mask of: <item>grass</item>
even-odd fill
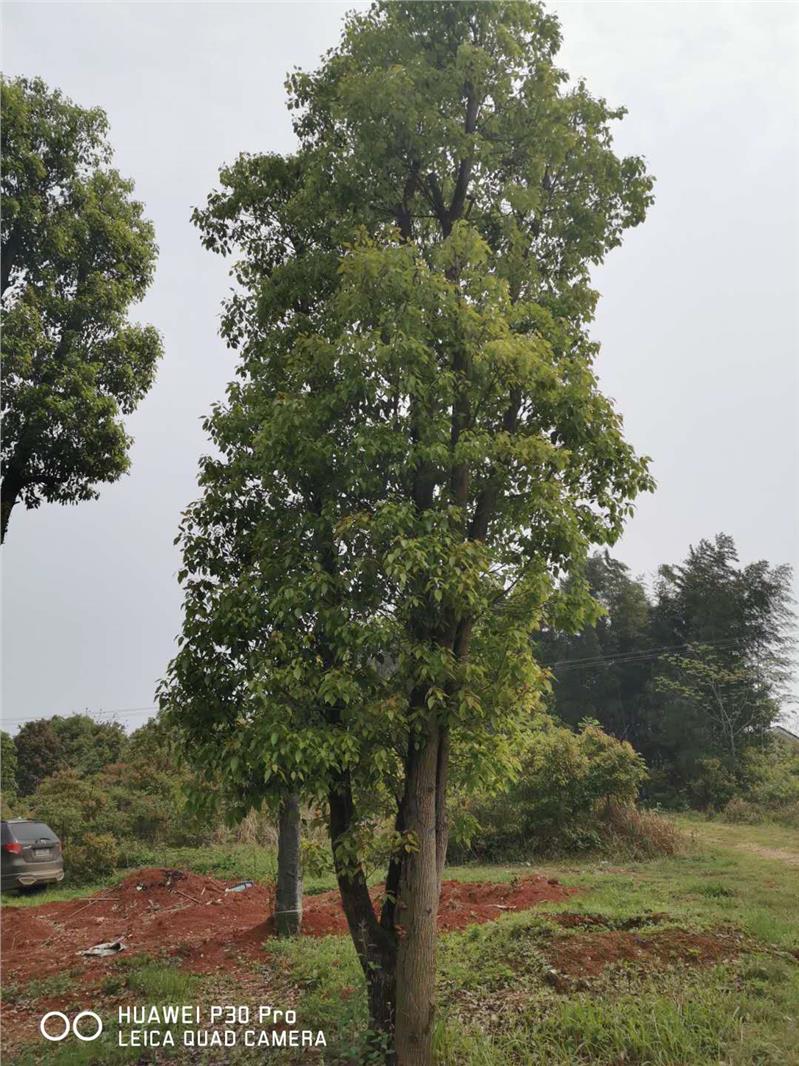
[[[142,956],[119,960],[104,982],[103,990],[108,996],[119,997],[128,992],[136,1003],[150,1005],[172,1004],[179,1005],[194,1003],[202,983],[197,977],[181,972],[174,964]],[[84,1043],[71,1039],[48,1045],[46,1055],[48,1063],[58,1066],[115,1066],[141,1060],[142,1048],[120,1047],[117,1041],[118,1017],[115,1011],[104,1011],[98,1008],[104,1023],[103,1036],[95,1042]],[[36,1066],[42,1059],[41,1041],[26,1049],[14,1059],[14,1066]],[[81,1001],[75,1009],[94,1008],[95,1004]],[[74,989],[67,975],[63,975],[65,990]],[[175,1029],[176,1045],[180,1042],[179,1029]],[[25,988],[29,992],[37,982],[30,982]]]
[[[727,847],[746,849],[757,847],[787,851],[799,856],[799,831],[771,821],[765,821],[754,824],[741,823],[737,824],[724,821],[719,818],[708,819],[698,814],[682,814],[676,819],[679,826],[689,834],[693,834],[703,841],[717,843]]]
[[[740,844],[775,846],[762,827],[737,826],[732,845],[717,843],[714,823],[691,822],[695,842],[683,855],[616,866],[606,861],[536,864],[536,870],[584,889],[567,903],[554,903],[441,937],[439,957],[439,1020],[436,1032],[436,1060],[439,1066],[615,1066],[786,1066],[799,1060],[799,966],[790,952],[799,950],[799,911],[794,868],[736,846]],[[604,915],[608,927],[630,925],[645,939],[648,914],[667,914],[661,926],[699,931],[733,927],[741,931],[745,950],[739,959],[709,967],[666,967],[653,974],[626,965],[607,971],[583,988],[565,995],[548,985],[543,948],[556,929],[546,915],[566,909]],[[365,1013],[362,978],[349,939],[331,936],[320,941],[283,942],[277,949],[301,991],[300,1008],[305,1025],[324,1028],[328,1041],[327,1064],[361,1062]],[[496,867],[469,866],[447,870],[447,877],[466,881],[509,880],[525,872],[524,865]]]
[[[799,1061],[799,964],[799,910],[796,867],[756,849],[799,852],[797,834],[772,825],[735,825],[681,817],[680,824],[693,840],[682,854],[642,862],[570,861],[534,865],[536,871],[582,889],[566,903],[552,903],[441,937],[438,976],[440,1009],[436,1033],[437,1066],[788,1066]],[[329,1066],[348,1066],[367,1061],[364,1043],[366,1016],[364,980],[348,937],[271,942],[254,985],[278,1007],[296,1003],[301,1028],[323,1029],[328,1045],[323,1062]],[[739,930],[743,951],[738,959],[702,968],[671,964],[653,972],[623,964],[559,992],[549,980],[548,943],[554,935],[581,937],[579,928],[566,933],[549,916],[564,909],[603,916],[605,928],[630,928],[643,940],[652,933],[648,916],[663,915],[657,929]],[[209,987],[158,959],[121,959],[103,983],[103,993],[140,1002],[199,1002],[210,993],[216,1002],[235,1002],[246,993],[235,985]],[[245,845],[222,849],[172,849],[155,864],[182,866],[224,877],[264,875],[268,861]],[[134,1049],[119,1049],[105,1039],[96,1045],[52,1045],[47,1058],[58,1066],[135,1061]],[[464,881],[507,881],[532,871],[527,863],[513,866],[465,866],[448,869],[446,877]],[[310,1061],[304,1052],[271,1051],[272,1058],[280,1062]],[[228,1053],[226,1062],[260,1061],[264,1053]],[[49,994],[31,986],[11,990],[11,997]],[[31,1066],[38,1056],[15,1058],[15,1066]],[[330,887],[324,878],[316,878],[312,887]],[[164,1061],[163,1051],[146,1061]]]

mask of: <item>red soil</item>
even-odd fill
[[[480,924],[496,919],[504,913],[529,909],[542,902],[562,901],[578,890],[564,886],[557,881],[539,876],[531,876],[518,881],[498,883],[443,881],[438,916],[438,928],[443,931],[462,929],[472,924]],[[330,892],[309,897],[304,901],[303,934],[313,936],[346,933],[347,927],[338,892]],[[373,903],[378,909],[381,902],[383,887],[371,890]]]
[[[137,871],[122,882],[89,898],[26,908],[6,908],[3,915],[4,971],[8,982],[24,981],[54,973],[106,970],[115,959],[82,956],[78,953],[99,943],[122,939],[126,946],[125,954],[183,954],[194,964],[189,967],[202,973],[210,967],[204,946],[219,963],[223,954],[235,955],[240,947],[249,953],[258,948],[265,937],[264,918],[272,911],[272,893],[258,884],[241,893],[225,893],[226,884],[211,878],[175,870],[152,868]]]
[[[7,982],[22,982],[69,970],[79,981],[83,975],[95,977],[113,965],[116,955],[105,958],[82,956],[80,952],[98,943],[122,939],[126,945],[125,956],[144,953],[176,955],[184,959],[185,968],[198,973],[235,968],[238,956],[256,956],[263,953],[263,943],[272,932],[273,891],[258,884],[238,894],[224,890],[235,883],[175,870],[152,868],[138,870],[118,885],[97,893],[94,897],[27,908],[6,908],[3,915],[4,970]],[[438,927],[447,931],[492,920],[507,912],[528,909],[543,901],[562,901],[576,891],[539,875],[508,883],[477,883],[443,882]],[[347,933],[346,923],[337,891],[305,898],[302,932],[311,936]],[[371,892],[377,906],[380,900],[380,888]]]
[[[608,966],[624,963],[640,965],[652,970],[677,963],[710,964],[739,954],[741,949],[740,937],[733,934],[704,934],[675,929],[662,929],[643,935],[623,931],[581,932],[579,936],[561,936],[550,941],[546,949],[547,958],[558,974],[573,978],[583,978],[595,976]]]

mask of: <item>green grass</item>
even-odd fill
[[[0,896],[0,902],[2,906],[17,907],[37,907],[47,903],[70,900],[87,896],[99,891],[120,880],[124,877],[124,871],[117,874],[106,882],[83,885],[71,885],[67,882],[40,889],[29,891],[13,891],[3,892]]]
[[[2,988],[2,999],[4,1003],[15,1004],[30,1000],[31,1001],[47,997],[66,996],[74,986],[72,979],[68,974],[57,974],[33,980],[23,985],[8,983]]]
[[[713,841],[725,847],[739,848],[744,850],[756,847],[775,849],[799,856],[799,830],[769,821],[752,824],[737,824],[724,821],[719,818],[709,818],[695,814],[682,814],[676,819],[679,826],[688,834],[694,834],[703,841]]]
[[[799,851],[797,836],[775,826],[727,826],[710,820],[679,818],[693,840],[682,855],[643,862],[571,861],[498,867],[468,866],[448,869],[446,877],[466,881],[506,881],[536,871],[581,889],[565,903],[551,903],[441,937],[439,957],[439,1014],[435,1040],[438,1066],[786,1066],[799,1063],[799,962],[799,910],[796,869],[780,859],[764,857],[752,847]],[[367,1061],[364,1037],[366,1023],[365,984],[348,936],[271,942],[259,978],[277,1006],[295,1002],[302,1028],[323,1029],[329,1044],[323,1062],[329,1066],[350,1066]],[[738,930],[741,957],[709,967],[669,966],[652,972],[629,964],[611,968],[563,993],[550,984],[548,942],[555,936],[581,937],[580,929],[566,933],[549,915],[564,910],[602,915],[606,929],[629,928],[644,939],[652,933],[651,914],[661,915],[657,929]],[[105,980],[103,991],[110,996],[131,996],[138,1002],[195,1002],[206,986],[158,960],[121,959]],[[172,849],[155,864],[182,866],[223,877],[263,878],[269,862],[261,849]],[[72,1045],[47,1052],[55,1066],[132,1062],[131,1049],[118,1049],[104,1040],[105,1048]],[[215,1002],[235,1002],[238,988],[214,987]],[[303,1052],[272,1051],[275,1061],[306,1062]],[[17,1066],[32,1066],[37,1056],[15,1059]],[[228,1062],[250,1062],[246,1053],[234,1053]],[[322,877],[312,887],[331,887]]]
[[[534,868],[583,890],[566,903],[545,904],[529,912],[503,916],[498,921],[442,936],[439,955],[439,1020],[435,1036],[438,1066],[628,1066],[789,1066],[799,1061],[799,964],[788,952],[799,949],[799,911],[795,869],[745,850],[719,844],[712,834],[716,823],[693,824],[694,842],[684,855],[616,866],[606,861],[549,863]],[[646,938],[648,915],[666,914],[657,927],[704,930],[737,928],[743,934],[741,958],[724,964],[700,968],[676,966],[649,973],[628,965],[606,971],[569,995],[557,992],[545,981],[547,939],[564,933],[546,916],[565,909],[603,915],[609,928],[633,924],[636,934]],[[311,1028],[323,1027],[329,1044],[325,1060],[330,1066],[361,1061],[365,1015],[363,983],[350,941],[342,937],[282,942],[277,950],[301,992],[300,1015]],[[524,866],[484,867],[449,868],[448,879],[508,881],[531,870]],[[735,827],[735,843],[764,842],[763,827]]]
[[[114,969],[104,980],[103,989],[107,995],[120,996],[127,991],[137,1004],[190,1004],[196,1001],[201,982],[198,978],[180,971],[175,965],[143,956],[119,960]],[[142,1048],[120,1047],[117,1042],[118,1026],[116,1011],[103,1011],[97,1008],[104,1021],[103,1035],[95,1042],[82,1043],[73,1039],[66,1040],[61,1044],[49,1044],[46,1053],[47,1062],[57,1066],[113,1066],[142,1060]],[[42,1059],[42,1043],[37,1041],[13,1060],[14,1066],[36,1066]],[[94,1008],[94,1003],[81,1001],[77,1009]],[[176,1045],[180,1042],[180,1029],[175,1027]],[[31,982],[25,987],[27,992],[38,982]],[[181,1050],[179,1046],[174,1049],[177,1057]],[[67,989],[72,988],[67,977]]]

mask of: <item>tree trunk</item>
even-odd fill
[[[437,809],[438,778],[446,763],[446,751],[441,751],[441,729],[434,724],[409,755],[405,791],[404,816],[406,832],[414,834],[416,848],[404,856],[400,881],[397,915],[398,949],[397,956],[395,1042],[397,1066],[431,1066],[435,999],[437,916],[440,886],[438,833],[439,821]]]
[[[302,902],[303,890],[301,852],[301,824],[299,796],[294,792],[285,796],[281,803],[279,816],[278,863],[275,919],[277,936],[292,936],[300,933],[302,919]]]
[[[0,544],[5,541],[8,525],[11,513],[17,501],[19,489],[11,480],[9,476],[3,477],[2,488],[0,492]]]
[[[351,784],[348,773],[343,771],[339,780],[329,793],[330,835],[338,885],[351,936],[365,976],[368,997],[370,1042],[372,1049],[383,1057],[387,1066],[393,1066],[397,1062],[393,1048],[395,1008],[397,943],[393,922],[378,922],[362,867],[343,857],[339,847],[354,826],[354,807]]]

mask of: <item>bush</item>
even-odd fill
[[[64,859],[66,876],[74,883],[87,883],[107,879],[114,871],[118,863],[119,853],[118,843],[114,836],[108,833],[89,833],[84,835],[80,843],[68,844],[65,848]]]
[[[748,753],[743,767],[743,779],[738,795],[732,797],[723,807],[722,816],[729,822],[755,824],[766,821],[772,821],[793,828],[799,828],[799,747],[776,739],[767,749]]]
[[[471,812],[480,827],[472,843],[473,853],[485,858],[503,858],[586,850],[602,847],[606,841],[608,812],[632,806],[647,772],[642,759],[627,742],[620,741],[607,734],[593,721],[582,722],[577,733],[546,719],[544,727],[534,740],[517,782],[503,797],[476,806]]]
[[[732,799],[741,786],[732,770],[719,759],[714,757],[698,760],[696,768],[698,772],[688,785],[688,790],[691,806],[703,810],[719,809]]]
[[[600,834],[603,840],[603,848],[615,855],[635,860],[639,860],[677,854],[682,850],[683,836],[672,821],[656,811],[639,809],[632,805],[610,804],[603,813],[600,824]]]

